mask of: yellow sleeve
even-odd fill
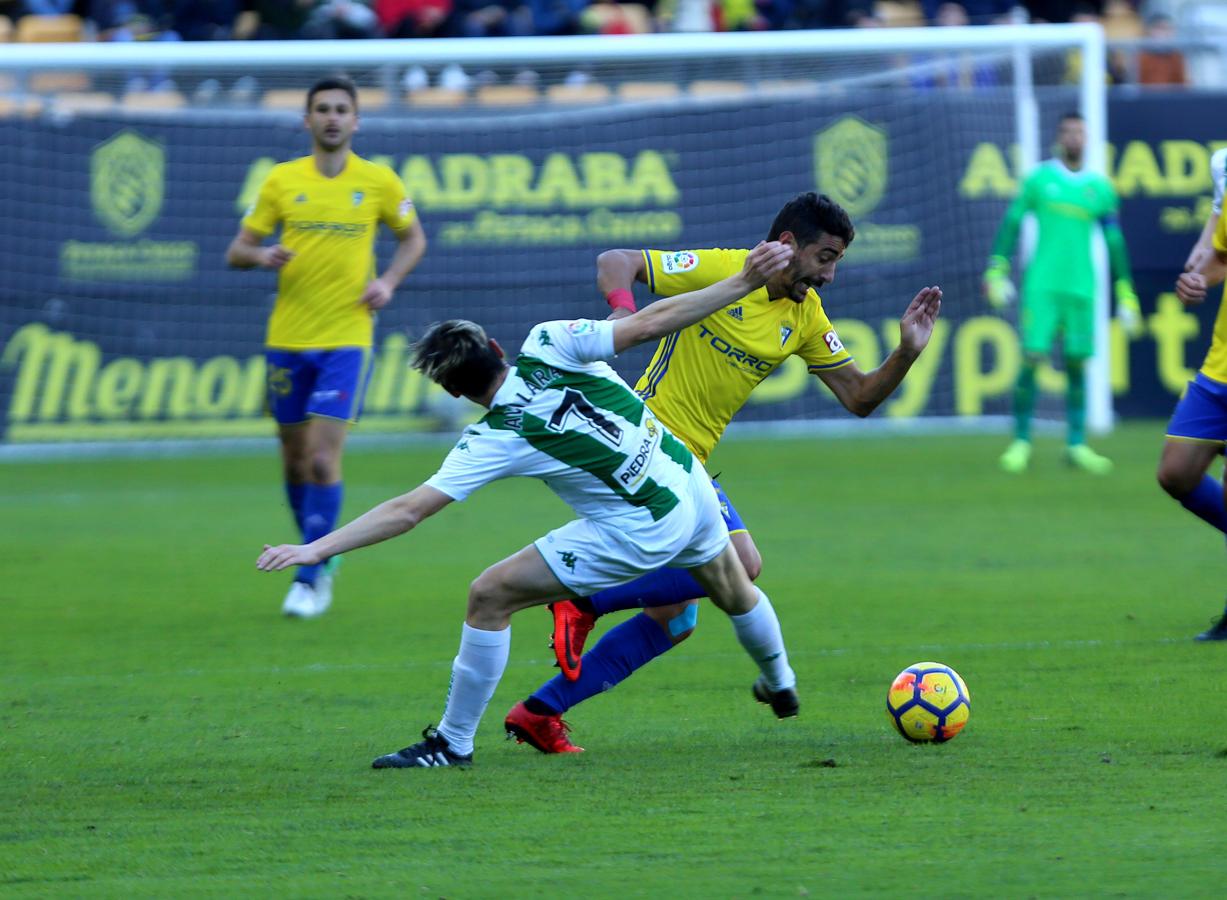
[[[1213,242],[1215,250],[1220,253],[1227,253],[1227,214],[1220,214],[1213,238]]]
[[[393,170],[386,168],[386,183],[382,194],[380,210],[380,220],[394,232],[400,234],[410,228],[417,219],[417,214],[412,200],[408,197],[400,177]]]
[[[266,237],[273,232],[282,218],[277,199],[280,192],[278,185],[278,170],[274,168],[261,187],[256,202],[247,212],[240,225]]]
[[[815,295],[817,310],[796,353],[805,361],[811,373],[837,368],[852,362],[852,358],[840,340],[833,326]]]
[[[642,250],[646,266],[648,288],[654,293],[663,296],[671,296],[703,288],[722,280],[740,270],[748,251],[704,249],[675,251]]]

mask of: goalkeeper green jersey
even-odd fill
[[[1115,190],[1105,176],[1091,172],[1070,170],[1059,160],[1049,160],[1035,169],[1024,181],[1021,192],[1009,208],[993,247],[993,254],[1007,259],[1012,255],[1022,217],[1029,212],[1036,216],[1038,227],[1038,242],[1023,281],[1024,291],[1029,297],[1050,292],[1092,297],[1095,293],[1095,279],[1091,251],[1091,239],[1097,225],[1107,225],[1115,221],[1119,203]]]

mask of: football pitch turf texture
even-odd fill
[[[440,716],[471,578],[570,515],[538,482],[500,482],[399,539],[346,556],[330,613],[315,621],[287,621],[278,614],[289,576],[254,570],[261,543],[293,539],[273,451],[226,457],[57,461],[0,465],[5,527],[0,549],[0,895],[17,897],[136,896],[452,897],[959,897],[1222,897],[1227,816],[1227,645],[1191,641],[1223,607],[1224,538],[1163,495],[1153,480],[1163,423],[1125,425],[1096,445],[1118,463],[1110,478],[1081,475],[1061,465],[1059,438],[1039,439],[1031,472],[1016,478],[996,471],[1001,435],[727,441],[711,462],[764,554],[762,585],[777,608],[799,679],[801,717],[779,722],[749,694],[756,673],[722,614],[705,602],[693,637],[622,685],[567,714],[585,754],[549,757],[502,739],[503,713],[552,674],[547,612],[531,609],[514,617],[511,662],[478,733],[474,768],[372,772],[370,759],[413,742]],[[897,671],[923,659],[950,664],[966,678],[973,702],[969,726],[948,745],[909,745],[891,729],[884,694]],[[350,450],[344,520],[430,476],[445,446]]]

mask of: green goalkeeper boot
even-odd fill
[[[1028,440],[1016,439],[1009,446],[999,459],[999,467],[1007,473],[1018,474],[1025,472],[1029,465],[1032,449],[1032,445]]]
[[[1074,468],[1096,475],[1105,475],[1110,473],[1114,467],[1111,460],[1097,453],[1085,444],[1077,444],[1066,447],[1066,461]]]

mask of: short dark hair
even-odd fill
[[[1058,126],[1067,121],[1073,120],[1078,121],[1085,121],[1083,115],[1077,111],[1067,111],[1061,115],[1058,121]]]
[[[482,327],[468,320],[456,319],[430,325],[414,347],[413,368],[451,392],[470,397],[479,397],[485,393],[506,364],[501,355],[492,348],[488,338]]]
[[[855,231],[847,212],[831,198],[811,191],[799,194],[785,204],[773,221],[767,240],[775,242],[784,231],[792,232],[800,246],[811,244],[825,234],[841,238],[847,246],[854,240]]]
[[[321,92],[331,90],[342,90],[349,95],[356,111],[358,107],[357,93],[355,85],[349,79],[337,76],[320,79],[310,87],[306,97],[306,109],[309,113],[315,95]]]

